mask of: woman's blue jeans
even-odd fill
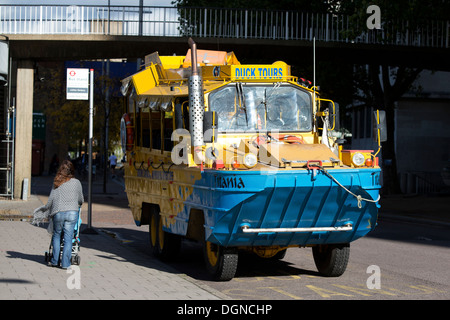
[[[53,229],[52,244],[53,248],[52,257],[50,263],[55,266],[59,264],[58,263],[60,252],[61,240],[61,236],[62,230],[64,233],[64,244],[61,261],[61,268],[67,268],[71,266],[72,245],[72,241],[74,234],[74,229],[77,222],[79,214],[78,211],[65,211],[63,212],[59,212],[53,217],[54,231]]]

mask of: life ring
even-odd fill
[[[133,126],[130,118],[128,114],[125,113],[122,117],[121,120],[120,132],[121,138],[121,142],[123,151],[131,151],[134,145],[134,137]]]

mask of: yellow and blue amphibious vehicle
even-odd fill
[[[241,65],[233,52],[197,50],[195,42],[189,39],[190,48],[186,56],[159,56],[157,52],[145,57],[145,66],[138,72],[122,81],[125,109],[121,124],[122,147],[126,153],[125,174],[126,192],[136,225],[149,225],[150,243],[153,253],[164,259],[172,258],[179,250],[183,237],[202,242],[207,269],[216,280],[231,280],[237,270],[238,252],[244,250],[251,251],[264,258],[282,259],[288,247],[311,247],[315,263],[320,273],[326,276],[340,276],[345,271],[349,256],[349,244],[374,229],[377,219],[380,182],[380,171],[377,158],[371,150],[344,150],[333,136],[335,105],[331,100],[321,99],[315,88],[291,75],[290,66],[280,61],[266,65]]]

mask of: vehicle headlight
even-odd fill
[[[363,154],[359,152],[357,152],[353,154],[352,159],[352,163],[356,166],[362,166],[364,164],[365,158]]]
[[[257,162],[257,158],[255,154],[251,153],[246,153],[243,160],[245,166],[248,168],[252,168],[252,167],[256,166]]]

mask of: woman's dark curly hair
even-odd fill
[[[54,189],[58,188],[60,186],[64,183],[68,181],[72,178],[74,177],[74,166],[71,161],[67,160],[64,160],[60,166],[58,170],[54,179],[53,185]]]

